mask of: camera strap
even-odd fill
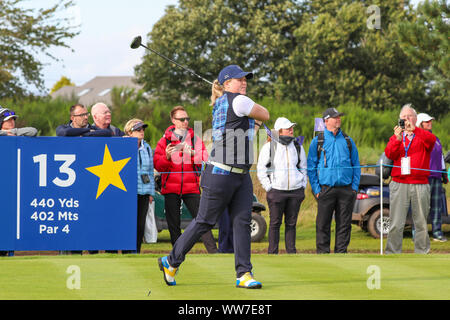
[[[403,133],[403,144],[405,151],[405,158],[408,157],[407,154],[410,147],[415,136],[415,134],[413,134],[407,147],[405,143],[406,133]]]
[[[142,167],[142,160],[141,156],[140,149],[138,150],[139,162],[139,166]],[[150,154],[150,152],[149,147],[146,147],[148,155],[149,155],[149,159],[151,157]]]

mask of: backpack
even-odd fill
[[[298,158],[298,161],[296,166],[298,170],[300,170],[301,160],[301,145],[303,144],[304,138],[303,136],[299,136],[293,140],[294,145],[296,149]],[[273,140],[271,140],[270,145],[269,157],[269,161],[266,165],[267,168],[273,172],[274,168],[273,162],[273,158],[275,154],[276,150],[277,143],[273,143]]]
[[[324,167],[326,167],[326,153],[323,147],[324,141],[324,133],[323,131],[319,131],[318,134],[317,153],[317,157],[318,161],[320,159],[320,155],[323,150],[324,153]],[[341,131],[347,143],[348,148],[351,156],[352,148],[350,137],[342,131]]]

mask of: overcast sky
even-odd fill
[[[151,31],[153,25],[163,16],[168,5],[175,5],[179,2],[175,0],[74,0],[76,5],[65,12],[61,13],[64,17],[71,17],[73,25],[80,25],[80,34],[67,42],[75,52],[72,52],[68,49],[58,48],[52,49],[50,52],[63,61],[56,62],[44,56],[37,58],[43,62],[48,63],[43,70],[45,85],[48,91],[63,76],[69,77],[78,87],[96,76],[111,76],[134,75],[134,66],[140,63],[145,49],[132,50],[129,46],[135,36],[140,35],[145,39],[147,34]],[[33,8],[48,8],[57,3],[57,0],[30,0],[25,6]],[[412,3],[416,4],[420,0],[413,0]]]
[[[96,76],[117,76],[134,74],[134,66],[140,63],[145,49],[141,48],[136,50],[130,49],[130,43],[135,36],[140,35],[145,39],[154,24],[163,16],[168,5],[176,5],[178,0],[130,0],[126,1],[116,0],[74,0],[76,5],[60,15],[66,17],[71,17],[73,25],[80,25],[80,34],[67,42],[74,51],[63,48],[50,49],[50,53],[63,60],[58,63],[42,55],[39,59],[47,64],[43,70],[45,85],[48,90],[63,76],[69,77],[78,87]],[[33,8],[48,8],[57,3],[57,0],[30,0],[25,6]]]

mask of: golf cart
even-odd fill
[[[267,224],[264,218],[261,214],[261,212],[266,210],[265,206],[259,202],[255,195],[253,195],[253,202],[251,226],[251,242],[257,242],[261,241],[264,237],[266,233],[267,228]],[[158,232],[160,232],[165,229],[168,229],[167,223],[165,215],[165,200],[164,196],[160,194],[161,186],[160,179],[160,175],[155,172],[155,220]],[[181,229],[185,229],[191,221],[192,217],[189,211],[182,201],[181,220]],[[214,228],[217,229],[219,225],[215,224]]]
[[[361,174],[360,184],[352,215],[352,223],[361,227],[364,231],[368,231],[374,238],[380,238],[381,231],[380,186],[380,179],[378,170],[377,169],[378,174]],[[389,213],[389,184],[383,181],[383,235],[385,239],[389,231],[390,222]],[[445,188],[442,200],[442,204],[444,209],[442,215],[442,224],[450,224],[450,216],[447,215],[447,210]],[[411,212],[409,209],[405,224],[406,227],[411,227],[413,223]],[[387,176],[383,168],[383,177],[390,177],[390,172]],[[428,214],[428,224],[431,224],[431,218]]]

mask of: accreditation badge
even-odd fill
[[[401,160],[401,175],[407,175],[411,174],[411,170],[410,157],[402,157]]]

